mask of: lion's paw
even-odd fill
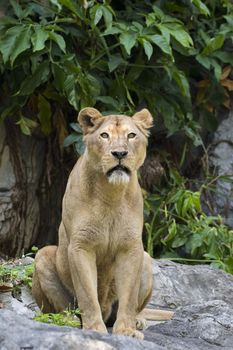
[[[99,322],[95,322],[91,324],[87,324],[83,326],[84,331],[85,330],[89,330],[102,333],[108,333],[107,329],[104,323]]]
[[[142,330],[146,329],[147,325],[146,319],[141,318],[137,318],[139,319],[136,319],[136,329],[138,330]]]

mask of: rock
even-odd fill
[[[21,288],[20,293],[17,297],[13,297],[11,291],[2,293],[0,293],[0,304],[3,305],[4,310],[5,308],[12,311],[16,314],[22,315],[27,317],[28,318],[32,319],[35,315],[35,313],[39,311],[39,309],[36,304],[29,291],[28,287],[25,286]]]
[[[153,268],[154,280],[154,287],[151,299],[148,305],[153,308],[174,308],[181,306],[199,303],[203,303],[204,304],[209,301],[220,300],[224,301],[232,307],[233,303],[233,276],[224,272],[224,271],[213,268],[207,265],[187,265],[177,264],[173,262],[164,260],[154,260]]]
[[[85,349],[86,350],[114,350],[112,349],[139,350],[147,349],[156,350],[165,350],[165,348],[161,346],[156,346],[151,342],[143,341],[139,341],[132,338],[121,336],[105,335],[94,332],[89,332],[67,327],[61,327],[45,324],[30,320],[23,316],[20,316],[9,310],[0,310],[0,350],[11,350],[15,349],[20,350],[26,349],[47,350],[53,349],[60,350],[64,349],[69,350]],[[12,334],[12,330],[14,330],[13,337]]]
[[[68,350],[79,349],[101,349],[105,350],[120,349],[187,350],[231,350],[233,342],[233,276],[205,265],[191,266],[178,264],[168,261],[154,260],[153,270],[154,274],[154,288],[149,307],[175,308],[175,313],[173,319],[162,323],[155,323],[145,330],[145,340],[141,341],[127,337],[111,335],[105,335],[93,332],[88,332],[68,327],[60,327],[39,323],[30,319],[30,315],[20,315],[17,309],[0,309],[0,350],[29,349],[64,349]],[[22,299],[26,306],[31,297]],[[11,329],[14,329],[14,337],[12,337]]]
[[[215,214],[221,214],[225,219],[225,223],[231,227],[233,227],[233,171],[233,111],[231,111],[228,118],[223,120],[218,127],[217,131],[215,133],[213,142],[210,154],[210,166],[214,169],[217,176],[223,176],[228,177],[228,180],[223,178],[219,178],[216,183],[216,191],[211,202],[212,202],[214,206]]]
[[[232,349],[233,339],[233,276],[222,271],[212,268],[207,265],[198,265],[194,266],[177,264],[169,261],[161,260],[154,260],[153,270],[154,278],[154,287],[152,297],[148,306],[154,308],[175,308],[175,313],[172,320],[151,326],[145,331],[145,339],[163,346],[167,349],[182,350],[188,349],[197,350]]]
[[[224,302],[215,300],[217,301],[210,301],[205,303],[193,304],[183,307],[179,307],[176,311],[175,315],[171,321],[154,326],[149,327],[145,332],[145,339],[156,343],[169,349],[180,350],[188,349],[197,350],[201,349],[202,350],[233,349],[233,308]]]

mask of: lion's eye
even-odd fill
[[[105,132],[104,132],[100,134],[101,137],[105,139],[109,138],[109,134]]]
[[[128,139],[132,139],[136,137],[136,134],[132,132],[128,134]]]

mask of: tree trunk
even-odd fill
[[[5,124],[0,126],[0,253],[10,256],[18,256],[28,251],[33,244],[40,246],[48,244],[52,244],[56,243],[61,210],[61,202],[65,187],[69,170],[64,167],[62,155],[55,135],[49,137],[33,136],[26,136],[21,133],[19,129],[12,121],[8,120]]]

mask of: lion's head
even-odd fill
[[[115,184],[123,184],[129,182],[131,174],[137,170],[143,164],[146,154],[146,150],[148,134],[148,130],[152,125],[152,116],[148,110],[144,109],[136,113],[132,118],[124,115],[110,115],[105,117],[96,109],[88,107],[81,110],[78,116],[78,120],[84,133],[84,141],[86,145],[86,154],[95,170],[103,173],[107,177],[109,182]]]

